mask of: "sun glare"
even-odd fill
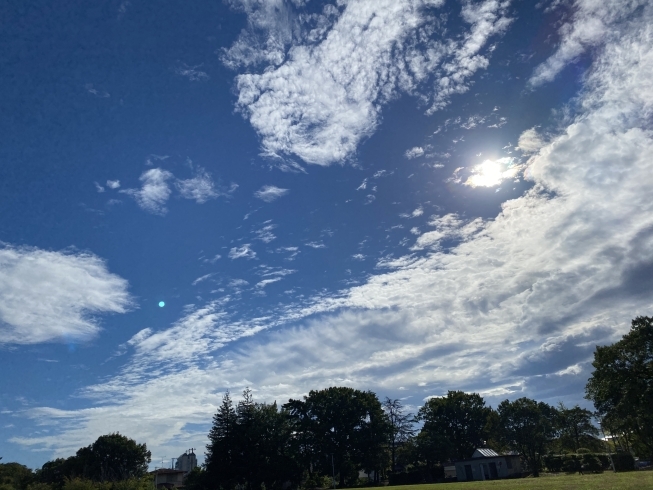
[[[473,187],[493,187],[497,186],[504,180],[514,178],[519,170],[518,166],[513,165],[513,158],[502,158],[497,160],[486,160],[482,163],[472,168],[472,174],[464,184]]]

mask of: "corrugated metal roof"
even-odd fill
[[[491,449],[485,448],[477,448],[474,455],[471,457],[480,457],[478,456],[487,457],[496,457],[500,455]],[[481,453],[479,454],[477,456],[477,453]]]

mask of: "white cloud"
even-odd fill
[[[159,168],[155,168],[146,171],[141,175],[140,180],[143,186],[139,189],[127,189],[120,191],[133,197],[141,208],[153,214],[164,215],[168,212],[165,205],[170,196],[171,192],[170,188],[166,182],[173,177],[172,173]]]
[[[405,157],[409,159],[413,159],[422,156],[424,153],[424,149],[421,147],[413,147],[405,152]]]
[[[261,281],[256,284],[256,287],[261,289],[267,286],[268,285],[282,280],[282,278],[281,277],[278,277],[270,279],[265,279]]]
[[[529,81],[532,86],[538,86],[553,80],[566,65],[576,60],[590,48],[603,44],[620,35],[618,27],[628,28],[628,25],[617,26],[623,21],[634,14],[643,6],[647,4],[649,0],[575,0],[570,10],[573,12],[571,20],[563,24],[559,29],[560,41],[555,53],[535,70]]]
[[[200,167],[194,167],[194,177],[182,180],[180,179],[175,182],[175,186],[183,198],[195,200],[199,205],[211,199],[214,199],[222,195],[227,195],[227,193],[222,193],[217,190],[209,173],[204,169]]]
[[[102,193],[105,192],[105,188],[96,182],[94,182],[96,189],[98,193]]]
[[[531,128],[523,132],[520,136],[518,142],[518,148],[525,154],[530,154],[536,152],[545,145],[545,142],[535,128]]]
[[[267,2],[243,0],[231,4],[240,6],[248,15],[251,29],[243,32],[238,40],[225,54],[223,61],[232,68],[248,67],[247,72],[235,77],[239,95],[237,106],[262,138],[263,154],[270,156],[296,155],[307,163],[325,165],[343,161],[354,153],[360,141],[375,131],[382,107],[399,93],[416,94],[431,104],[430,113],[445,106],[452,95],[468,90],[468,78],[478,70],[487,67],[489,59],[481,52],[491,36],[502,33],[511,21],[505,16],[508,1],[487,0],[479,3],[464,3],[461,13],[466,31],[442,41],[441,35],[448,32],[436,9],[443,5],[443,0],[358,0],[345,3],[342,12],[330,5],[325,7],[321,15],[296,17],[291,8],[279,0]],[[259,73],[251,73],[251,66],[265,65]]]
[[[228,257],[231,259],[237,259],[241,258],[252,259],[256,257],[256,252],[252,250],[250,244],[245,244],[240,247],[235,247],[231,248]]]
[[[113,189],[118,189],[121,185],[119,180],[107,180],[106,184],[108,188]]]
[[[272,232],[277,226],[273,224],[267,224],[259,229],[254,231],[255,237],[256,239],[264,242],[265,243],[269,243],[277,238]]]
[[[127,281],[109,272],[104,261],[92,254],[77,252],[54,252],[33,248],[3,245],[0,250],[0,343],[30,344],[50,341],[67,342],[85,341],[95,336],[99,331],[98,315],[102,313],[125,313],[131,305]]]
[[[272,185],[266,185],[254,193],[255,197],[269,203],[275,200],[288,194],[289,189],[280,188],[276,186]]]
[[[415,218],[423,215],[424,211],[422,206],[420,206],[414,210],[410,214],[404,213],[400,214],[400,217],[405,218]]]
[[[326,248],[326,245],[322,242],[311,241],[304,244],[307,246],[315,249],[319,249]]]
[[[216,274],[214,273],[210,273],[199,277],[192,282],[193,287],[194,286],[210,278]]]
[[[191,66],[193,67],[183,64],[175,68],[175,73],[179,75],[187,78],[191,81],[207,81],[210,79],[209,75],[205,72],[197,69],[203,65]]]

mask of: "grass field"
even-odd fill
[[[478,490],[482,489],[501,490],[559,490],[570,490],[574,489],[585,490],[625,490],[653,489],[653,471],[636,471],[624,473],[616,473],[608,472],[601,474],[577,475],[566,475],[562,474],[553,476],[548,475],[537,478],[468,482],[461,482],[446,484],[433,484],[400,486],[388,487],[388,489],[407,490]]]

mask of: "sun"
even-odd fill
[[[502,158],[497,160],[486,160],[480,164],[472,168],[472,174],[464,184],[473,187],[493,187],[497,186],[504,180],[515,177],[519,170],[519,167],[514,165],[512,158]]]

